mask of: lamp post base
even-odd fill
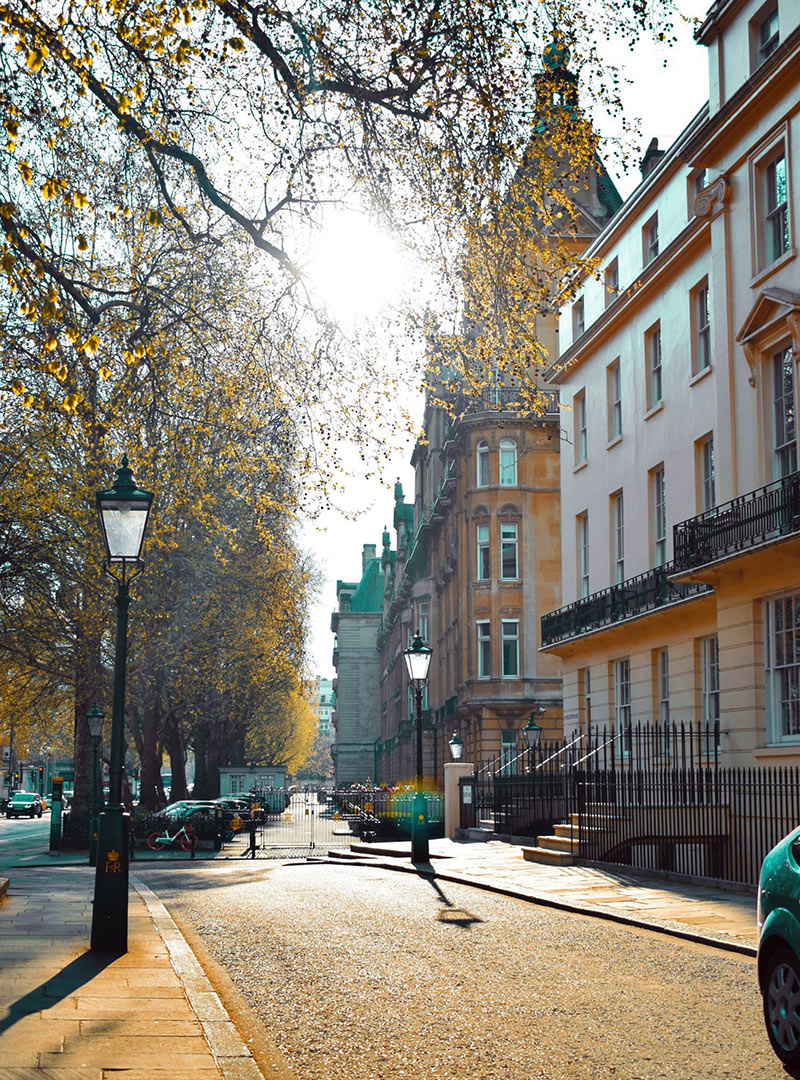
[[[128,875],[130,815],[123,812],[121,808],[112,808],[99,814],[94,899],[91,934],[91,951],[114,953],[118,955],[127,953],[128,908]]]
[[[425,863],[429,862],[428,824],[427,819],[427,803],[423,792],[417,792],[414,797],[412,821],[411,842],[411,863]]]
[[[90,817],[89,832],[89,865],[93,867],[97,866],[97,853],[99,821],[98,815],[95,813]]]

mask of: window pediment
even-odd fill
[[[519,506],[515,504],[507,503],[500,507],[498,512],[498,516],[521,517],[521,510]]]
[[[770,287],[762,290],[736,336],[737,343],[741,344],[751,371],[749,380],[751,385],[755,385],[757,355],[759,351],[773,344],[789,332],[795,353],[800,353],[800,293],[777,287]]]
[[[481,504],[474,508],[471,515],[473,519],[482,518],[487,518],[491,515],[488,509],[485,505]]]

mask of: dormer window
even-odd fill
[[[618,259],[615,258],[608,266],[604,272],[605,302],[606,307],[613,303],[619,293],[619,274]]]
[[[576,340],[584,334],[585,327],[584,301],[582,297],[575,302],[572,309],[573,321],[573,339]]]
[[[768,0],[749,22],[750,68],[751,73],[758,69],[778,48],[780,43],[779,12],[779,7],[775,0]]]
[[[655,214],[647,223],[644,227],[642,232],[643,246],[643,265],[646,266],[656,258],[659,252],[658,214]]]
[[[758,61],[760,66],[777,48],[779,43],[779,29],[778,8],[776,4],[762,20],[759,25]]]

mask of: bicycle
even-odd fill
[[[184,851],[189,852],[197,849],[199,841],[197,834],[192,831],[192,827],[183,825],[176,834],[170,835],[166,826],[163,833],[155,832],[150,833],[147,839],[147,845],[152,850],[159,850],[165,847],[172,846],[177,842]]]

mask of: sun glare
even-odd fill
[[[405,291],[409,275],[408,260],[395,242],[372,223],[366,215],[350,211],[339,211],[324,222],[305,268],[315,297],[323,302],[332,317],[349,324],[378,315],[381,309],[396,302]]]

